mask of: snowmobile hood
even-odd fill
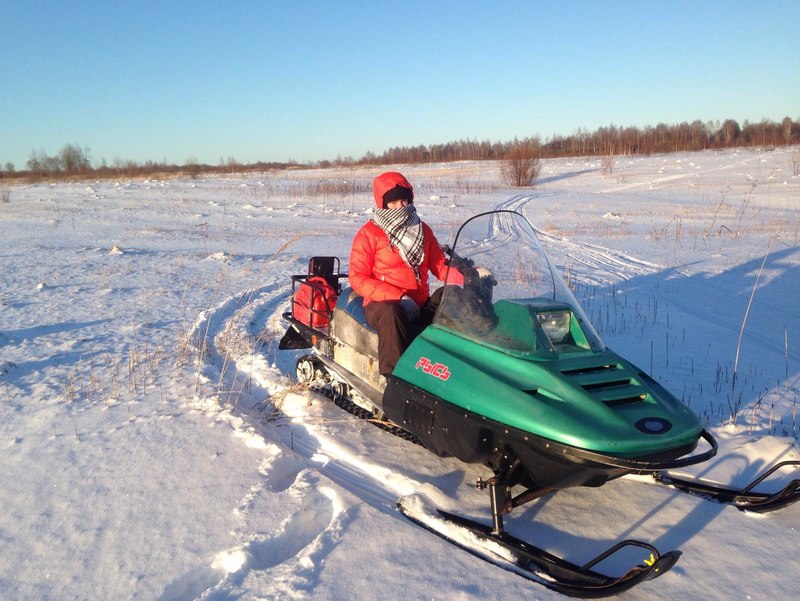
[[[521,214],[501,210],[472,218],[460,229],[452,252],[453,262],[464,275],[464,288],[447,286],[433,325],[420,335],[405,352],[393,375],[459,408],[534,435],[571,446],[621,457],[647,456],[695,445],[702,430],[698,417],[650,377],[605,346],[578,303],[539,244],[533,228]]]
[[[697,442],[702,429],[699,420],[689,409],[645,374],[609,349],[579,357],[545,360],[511,354],[469,340],[434,325],[417,338],[398,364],[394,375],[433,395],[466,411],[549,440],[592,451],[622,457],[655,455],[669,449],[689,446]]]

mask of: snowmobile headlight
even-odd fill
[[[538,313],[537,316],[539,323],[553,344],[563,343],[570,333],[571,311],[559,311]]]

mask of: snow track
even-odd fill
[[[303,353],[277,352],[277,341],[285,328],[280,319],[289,298],[289,286],[270,285],[256,290],[249,290],[228,298],[216,307],[203,313],[194,325],[192,339],[205,341],[199,348],[202,358],[199,368],[208,382],[215,382],[229,395],[246,381],[251,405],[240,408],[256,421],[263,421],[266,413],[279,426],[270,430],[269,435],[278,433],[294,451],[334,480],[352,485],[374,500],[376,506],[393,507],[398,495],[409,493],[418,483],[411,483],[403,476],[390,485],[376,485],[375,481],[391,482],[394,475],[370,462],[359,464],[341,448],[335,438],[330,436],[324,424],[330,413],[337,422],[345,420],[360,428],[374,429],[370,425],[344,413],[326,401],[322,395],[295,385],[286,374],[294,372],[294,358]],[[326,411],[321,415],[309,413],[308,407],[319,403]],[[279,409],[280,417],[271,414]],[[282,427],[288,423],[292,424],[290,428]]]
[[[246,580],[269,577],[274,600],[296,596],[299,590],[312,586],[318,570],[348,524],[340,494],[352,495],[378,510],[397,516],[396,505],[398,497],[412,493],[421,484],[351,451],[330,432],[329,422],[341,430],[342,422],[351,422],[354,429],[364,429],[376,436],[386,436],[368,424],[346,414],[309,389],[298,389],[285,374],[293,372],[293,352],[276,352],[277,340],[284,330],[280,318],[289,298],[290,286],[271,284],[229,297],[197,318],[190,335],[198,350],[198,376],[207,388],[219,391],[214,395],[242,439],[251,444],[265,444],[271,454],[260,469],[265,481],[256,485],[235,511],[246,518],[264,503],[284,508],[290,514],[266,532],[247,523],[242,529],[242,545],[221,551],[206,565],[199,566],[167,587],[160,601],[236,598]]]
[[[653,274],[660,270],[661,266],[634,258],[624,253],[599,245],[573,242],[565,238],[553,235],[534,227],[534,231],[545,250],[563,270],[571,270],[572,265],[582,265],[581,273],[586,279],[585,284],[600,284],[613,283],[634,277]],[[517,211],[525,215],[527,205],[542,197],[538,195],[518,195],[498,204],[497,209]]]

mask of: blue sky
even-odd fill
[[[135,1],[9,0],[0,11],[0,166],[10,162],[22,170],[34,149],[53,155],[67,142],[89,147],[92,159],[183,162],[191,158],[212,164],[231,157],[241,162],[297,160],[312,161],[384,151],[390,147],[439,143],[461,139],[503,141],[535,135],[543,137],[610,125],[641,126],[692,121],[800,118],[800,67],[797,63],[799,0],[731,1],[476,2],[288,1]]]

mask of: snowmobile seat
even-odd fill
[[[363,308],[363,298],[350,288],[345,288],[339,296],[334,312],[334,318],[332,322],[332,336],[341,342],[369,356],[377,357],[378,339],[377,332],[367,324]]]
[[[346,312],[365,328],[371,331],[375,331],[366,321],[363,305],[363,298],[350,288],[346,288],[341,294],[336,306]]]

